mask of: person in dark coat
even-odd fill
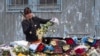
[[[40,24],[44,24],[48,22],[49,21],[51,20],[49,19],[43,19],[38,17],[34,15],[29,7],[26,7],[24,10],[24,16],[25,18],[22,22],[22,26],[23,32],[26,36],[26,41],[31,42],[39,41],[38,40],[38,36],[36,35],[36,31],[39,27],[40,29]]]

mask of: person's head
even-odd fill
[[[24,15],[26,19],[30,19],[34,16],[32,16],[32,12],[30,8],[28,7],[27,6],[24,10]]]

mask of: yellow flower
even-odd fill
[[[57,44],[55,40],[52,40],[50,43],[51,45],[56,46]]]
[[[19,53],[18,56],[27,56],[21,53]]]
[[[93,38],[88,38],[88,41],[92,43],[94,41]]]
[[[37,30],[36,33],[39,39],[41,39],[43,37],[44,33],[42,28],[41,28]]]
[[[63,48],[64,51],[66,51],[70,49],[70,45],[64,45]]]

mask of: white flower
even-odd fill
[[[0,49],[5,50],[3,51],[8,51],[12,48],[8,46],[4,46],[6,47],[0,47]]]
[[[20,46],[27,46],[28,44],[28,42],[24,40],[20,40],[22,41],[16,41],[12,42]]]
[[[56,46],[57,44],[55,40],[52,40],[50,43],[51,45]]]
[[[31,44],[29,47],[31,50],[36,51],[37,48],[40,43],[36,44]]]
[[[50,21],[55,23],[59,25],[59,21],[58,18],[55,17],[50,20]]]
[[[91,50],[90,48],[88,55],[91,56],[89,55],[95,56],[93,55],[97,56],[100,56],[100,55],[93,46],[92,48],[91,46]]]
[[[63,48],[64,51],[66,51],[70,49],[70,45],[64,45]]]

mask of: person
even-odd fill
[[[52,19],[43,19],[38,17],[34,15],[29,7],[26,7],[24,10],[24,16],[25,18],[22,22],[22,26],[23,32],[26,36],[26,41],[30,42],[31,43],[40,41],[38,40],[38,36],[36,35],[36,31],[39,27],[40,29],[40,24],[44,24],[51,20]]]

